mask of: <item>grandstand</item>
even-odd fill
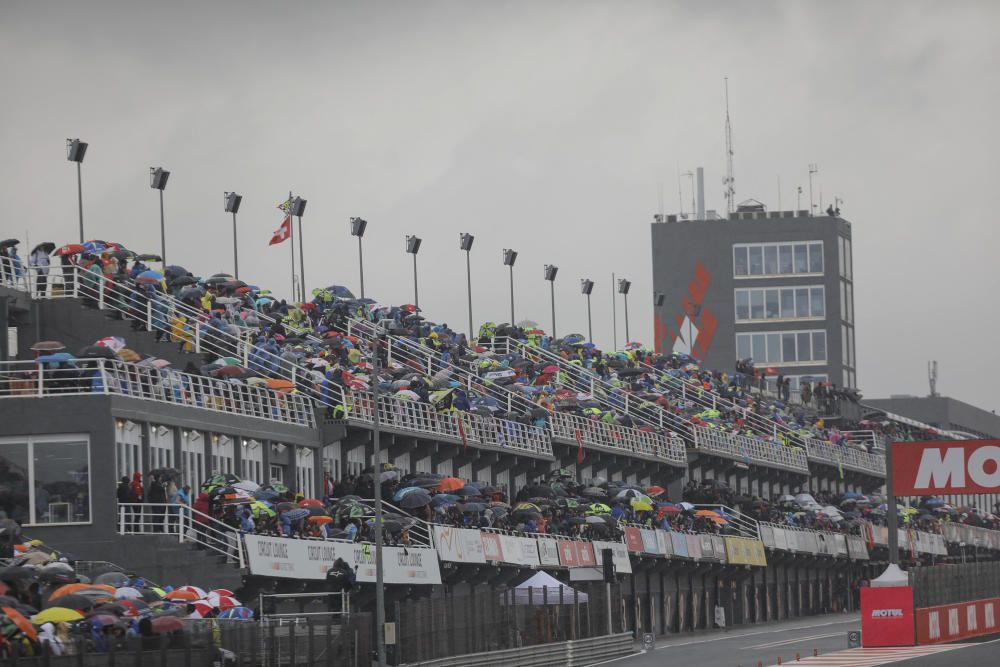
[[[85,253],[99,259],[67,262],[42,284],[29,268],[1,267],[0,316],[16,329],[16,360],[0,360],[0,409],[5,427],[4,445],[39,454],[51,442],[79,452],[80,466],[57,478],[39,476],[40,464],[28,465],[25,496],[7,509],[31,535],[94,559],[137,564],[161,581],[189,572],[191,562],[177,556],[202,546],[200,575],[253,591],[323,586],[326,571],[262,556],[321,541],[336,550],[367,537],[369,500],[344,498],[383,492],[400,524],[390,535],[391,547],[434,551],[425,569],[389,583],[394,600],[429,594],[412,577],[459,591],[524,578],[526,568],[546,568],[570,581],[594,581],[602,549],[612,549],[627,610],[625,628],[673,632],[711,628],[711,610],[719,604],[737,624],[857,607],[851,593],[889,557],[878,492],[884,483],[885,424],[848,424],[807,405],[786,405],[732,373],[703,370],[689,356],[657,354],[637,346],[606,353],[574,337],[552,340],[543,331],[485,322],[476,341],[425,320],[413,306],[384,307],[337,287],[318,289],[309,303],[288,305],[223,273],[201,280],[177,266],[154,272],[118,244],[95,242]],[[242,481],[276,491],[271,500],[317,499],[333,520],[311,529],[305,515],[281,521],[294,508],[277,509],[275,522],[250,531],[238,527],[219,505],[192,509],[188,519],[170,522],[170,506],[116,503],[113,490],[120,477],[169,469],[196,489],[225,489]],[[969,557],[995,558],[1000,549],[996,518],[986,512],[950,512],[942,503],[913,512],[900,546],[909,562],[938,562]],[[382,430],[382,461],[373,461],[372,430],[376,414]],[[427,489],[428,503],[407,508],[406,488]],[[466,501],[439,500],[446,480]],[[253,502],[234,490],[232,507]],[[363,587],[359,604],[372,599]]]

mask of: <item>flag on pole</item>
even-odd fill
[[[278,229],[274,232],[269,244],[270,245],[280,244],[290,238],[291,230],[291,215],[286,215]]]
[[[278,204],[277,207],[280,210],[286,213],[288,213],[290,209],[291,201],[291,197],[283,202]]]
[[[464,427],[464,419],[460,413],[455,413],[458,415],[457,422],[458,429],[463,445],[463,453],[467,453],[468,445],[466,433]]]
[[[582,465],[584,461],[585,455],[583,447],[582,439],[580,431],[576,429],[575,434],[575,438],[578,444],[577,461],[577,465]]]

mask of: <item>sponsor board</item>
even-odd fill
[[[254,535],[245,535],[249,571],[255,575],[296,579],[325,580],[327,569],[340,557],[356,570],[357,580],[361,582],[375,582],[375,549],[371,544],[295,539]],[[434,549],[421,547],[383,547],[384,582],[391,584],[441,584],[438,554]]]
[[[504,561],[504,556],[500,540],[498,534],[486,532],[482,532],[481,537],[484,556],[487,561]]]
[[[616,572],[620,574],[624,573],[631,574],[632,568],[628,550],[625,545],[621,543],[611,542],[595,541],[593,544],[595,552],[599,561],[599,565],[603,563],[601,555],[604,549],[611,549]]]
[[[998,617],[1000,613],[1000,598],[995,598],[916,609],[916,636],[918,644],[931,644],[969,639],[978,636],[992,635],[1000,631],[1000,625]]]
[[[560,566],[558,546],[555,539],[537,539],[537,546],[539,557],[539,561],[542,566]]]
[[[529,538],[517,537],[505,535],[499,535],[503,559],[500,560],[507,563],[534,568],[540,566],[538,550],[536,544],[536,540]]]
[[[913,588],[908,586],[896,587],[865,587],[861,589],[861,628],[864,647],[913,646],[915,621],[914,617]]]
[[[453,562],[485,564],[486,560],[480,531],[435,525],[433,526],[434,534],[434,542],[441,560]]]
[[[893,489],[895,494],[901,496],[925,496],[945,494],[974,494],[995,493],[1000,491],[1000,440],[964,440],[960,441],[899,442],[892,443]]]

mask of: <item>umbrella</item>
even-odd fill
[[[426,506],[432,502],[431,496],[425,492],[420,493],[407,493],[399,502],[400,507],[404,509],[413,509]]]
[[[30,621],[20,612],[12,607],[6,606],[0,608],[7,617],[16,627],[33,641],[37,641],[38,637],[37,631],[32,625]]]
[[[253,618],[253,614],[252,610],[246,607],[232,607],[223,611],[219,614],[218,618],[223,619],[235,619],[248,620]]]
[[[439,490],[444,492],[455,491],[464,487],[465,485],[464,481],[458,478],[452,477],[446,477],[437,484]]]
[[[122,587],[117,590],[115,594],[115,599],[142,599],[143,597],[142,593],[137,589],[133,587]]]
[[[54,351],[64,350],[66,346],[62,342],[56,341],[39,341],[30,347],[30,350],[35,351],[56,352]]]
[[[41,625],[48,622],[54,623],[65,622],[73,622],[83,619],[83,614],[78,610],[61,607],[53,607],[44,610],[31,618],[32,622],[36,625]]]
[[[77,244],[67,244],[55,250],[54,255],[57,256],[72,255],[81,253],[86,250],[83,245]]]
[[[86,596],[74,594],[67,594],[54,599],[51,599],[43,605],[46,608],[60,607],[81,610],[85,610],[93,608],[95,604],[94,600]]]
[[[660,486],[651,486],[646,488],[646,494],[653,497],[663,495],[667,490]]]
[[[165,599],[173,601],[194,601],[204,597],[193,590],[177,589],[166,594]]]
[[[178,618],[174,616],[161,616],[156,618],[152,619],[151,624],[153,632],[157,634],[166,634],[183,631],[184,623]]]
[[[20,240],[11,238],[0,241],[0,248],[5,248],[17,245],[20,243]]]
[[[139,261],[153,261],[158,262],[163,260],[159,255],[148,253],[144,254],[140,254],[135,258]]]
[[[158,284],[164,280],[164,276],[159,272],[151,270],[147,270],[137,275],[134,281],[138,284]]]
[[[114,351],[107,347],[99,345],[91,345],[81,349],[78,355],[79,358],[91,358],[95,359],[100,358],[117,360],[118,358]]]

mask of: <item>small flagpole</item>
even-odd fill
[[[292,293],[292,302],[297,301],[296,296],[296,288],[297,284],[295,274],[295,256],[294,233],[294,225],[292,225],[290,204],[292,197],[292,192],[290,189],[286,206],[285,212],[289,220],[289,236],[291,255],[291,271]]]

